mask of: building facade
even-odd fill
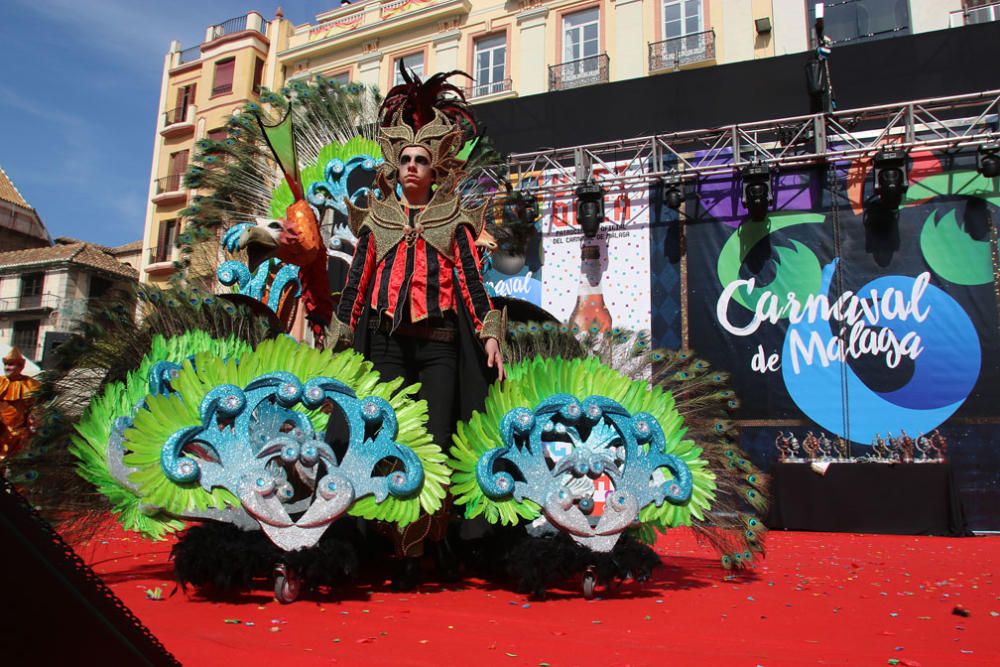
[[[153,153],[139,275],[144,283],[165,283],[173,273],[177,238],[184,226],[179,213],[188,203],[191,193],[184,185],[183,177],[198,140],[205,138],[225,138],[225,121],[259,93],[266,61],[273,52],[268,34],[272,26],[258,13],[252,12],[207,28],[204,43],[182,50],[179,43],[174,42],[165,58],[161,86],[159,112]]]
[[[57,239],[55,245],[0,253],[0,343],[18,347],[26,357],[37,362],[41,361],[50,347],[61,342],[79,320],[86,316],[91,308],[131,288],[139,278],[136,269],[118,259],[109,248],[72,239]]]
[[[337,5],[305,24],[294,25],[279,12],[269,20],[256,11],[206,28],[205,42],[185,49],[175,41],[164,61],[157,131],[152,159],[140,278],[145,283],[163,283],[173,274],[177,238],[185,224],[180,214],[193,193],[184,187],[183,174],[200,138],[223,138],[225,119],[257,96],[262,85],[277,90],[289,80],[317,75],[374,86],[384,91],[399,81],[400,63],[421,76],[440,71],[463,70],[474,78],[465,82],[468,99],[480,103],[638,77],[668,75],[675,71],[804,52],[814,47],[815,2],[806,0],[363,0]],[[827,0],[825,10],[826,33],[835,45],[925,32],[999,18],[998,5],[969,0]]]

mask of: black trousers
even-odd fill
[[[396,334],[390,335],[377,330],[371,332],[366,357],[371,360],[382,381],[388,381],[403,377],[406,384],[421,383],[418,398],[425,400],[428,406],[428,429],[433,439],[445,452],[449,451],[455,424],[455,401],[458,378],[458,350],[456,342],[440,342]]]

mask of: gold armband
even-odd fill
[[[478,336],[484,341],[489,338],[494,338],[501,343],[506,339],[507,325],[507,312],[506,307],[502,310],[490,310],[483,319],[481,328]]]

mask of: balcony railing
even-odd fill
[[[253,22],[249,22],[249,13],[241,16],[232,18],[218,24],[211,26],[210,39],[212,40],[217,39],[226,35],[241,32],[250,28]],[[258,27],[252,28],[266,36],[270,22],[265,20],[261,16]]]
[[[478,83],[465,88],[466,97],[470,99],[508,92],[512,90],[512,78],[506,78],[501,80],[490,82]]]
[[[201,56],[201,49],[200,44],[180,51],[179,60],[179,64],[183,64],[199,60]]]
[[[561,90],[605,82],[609,81],[609,57],[605,52],[594,56],[555,65],[549,66],[549,90]]]
[[[169,110],[164,113],[164,126],[168,126],[185,122],[187,119],[188,108],[186,104]]]
[[[32,295],[22,295],[19,296],[18,303],[18,308],[24,309],[37,308],[41,306],[42,300],[42,294]]]
[[[155,246],[147,249],[147,264],[154,264],[168,262],[172,261],[173,244],[164,244],[166,245]]]
[[[248,15],[244,15],[229,19],[219,24],[212,26],[212,39],[217,39],[225,35],[245,31],[247,28]]]
[[[711,61],[715,60],[715,38],[714,29],[703,32],[685,35],[649,44],[649,70],[652,72],[669,69],[677,69],[692,64]]]
[[[966,25],[989,22],[1000,20],[1000,3],[997,3],[988,5],[976,7],[950,13],[950,27],[960,27]]]
[[[9,312],[46,309],[51,310],[59,309],[62,298],[54,293],[46,293],[34,295],[23,295],[0,298],[0,312]]]
[[[181,191],[183,174],[172,174],[167,176],[156,179],[156,195]]]

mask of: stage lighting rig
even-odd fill
[[[987,144],[979,147],[977,154],[977,170],[984,178],[996,178],[1000,173],[1000,145],[996,144]]]
[[[538,216],[537,196],[533,192],[526,190],[514,190],[512,186],[508,181],[505,185],[507,191],[503,201],[502,211],[503,215],[503,223],[509,225],[527,225],[534,224]]]
[[[874,190],[884,208],[897,209],[900,205],[908,187],[906,160],[907,156],[906,152],[901,150],[881,150],[873,156]]]
[[[663,178],[663,193],[664,203],[670,208],[674,210],[679,210],[684,201],[684,193],[679,175],[673,174]]]
[[[754,162],[742,169],[742,204],[747,210],[752,220],[758,222],[765,219],[773,202],[773,196],[771,180],[771,170],[769,165]]]
[[[605,218],[604,207],[604,188],[590,180],[576,187],[577,202],[576,207],[577,219],[583,231],[585,237],[590,238],[596,237],[601,223]]]

